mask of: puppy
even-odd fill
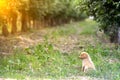
[[[89,70],[87,69],[91,69],[96,70],[94,64],[91,59],[88,53],[86,52],[82,52],[79,57],[82,61],[82,71],[85,72]]]

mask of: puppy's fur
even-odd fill
[[[85,72],[89,70],[87,69],[91,69],[96,70],[94,64],[91,59],[88,53],[86,52],[82,52],[79,57],[82,61],[82,71]]]

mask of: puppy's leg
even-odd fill
[[[85,66],[82,66],[82,71],[85,72]]]
[[[81,71],[84,71],[84,67],[86,66],[82,66]]]
[[[83,72],[86,72],[87,70],[87,66],[84,66],[83,68]]]

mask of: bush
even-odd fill
[[[115,1],[116,0],[104,0],[106,1],[102,0],[85,0],[87,1],[83,1],[83,6],[82,10],[83,8],[85,12],[90,16],[94,16],[94,18],[98,23],[99,21],[100,25],[99,27],[104,30],[105,34],[109,35],[110,37],[110,41],[116,43],[120,43],[119,39],[120,37],[118,36],[120,31],[119,32],[120,24],[120,13],[119,15],[120,11],[119,9],[120,7],[119,0]]]

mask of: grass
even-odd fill
[[[120,62],[119,64],[120,56],[120,52],[119,48],[117,49],[112,48],[108,47],[105,47],[104,44],[100,43],[101,42],[94,41],[95,46],[92,45],[86,41],[86,35],[89,35],[87,36],[89,39],[89,36],[93,35],[95,41],[94,33],[97,28],[97,24],[94,22],[90,20],[85,20],[85,21],[68,24],[64,25],[64,27],[61,26],[56,28],[46,29],[47,33],[48,32],[45,36],[45,38],[44,43],[39,43],[38,45],[29,47],[30,48],[26,48],[23,50],[17,49],[15,50],[13,55],[9,56],[2,56],[0,59],[0,77],[9,78],[13,78],[22,80],[27,79],[32,80],[53,79],[57,80],[72,76],[88,76],[96,78],[104,79],[109,80],[119,80],[120,78]],[[81,49],[77,49],[73,50],[70,52],[63,53],[62,51],[58,50],[56,50],[54,44],[50,42],[49,41],[50,38],[57,38],[69,36],[72,35],[85,36],[85,38],[83,44],[86,45],[87,45],[84,50],[88,52],[90,55],[92,59],[95,64],[97,71],[89,71],[88,73],[84,73],[80,70],[81,68],[81,61],[78,57],[80,52],[82,51]],[[81,44],[81,41],[78,41],[78,44]],[[58,43],[56,39],[56,42],[58,45],[59,41]]]
[[[91,33],[91,35],[95,33],[98,27],[97,26],[96,22],[89,19],[87,19],[83,22],[80,22],[80,26],[82,29],[81,33],[80,34],[86,35],[90,35]]]
[[[119,54],[120,52],[117,50],[112,50],[109,48],[100,47],[102,46],[100,45],[98,46],[94,47],[96,48],[92,47],[93,48],[89,47],[88,47],[87,51],[91,54],[92,59],[93,59],[95,64],[96,64],[97,71],[95,72],[91,72],[86,75],[89,75],[90,76],[103,78],[107,80],[119,80],[120,79],[120,75],[119,70],[120,72],[120,68],[119,65],[120,67],[119,59],[120,55]]]
[[[2,77],[11,77],[11,75],[14,79],[13,75],[14,76],[13,74],[16,73],[18,74],[15,74],[15,78],[22,79],[22,78],[26,78],[26,77],[28,73],[32,78],[32,76],[35,77],[35,76],[40,78],[57,78],[69,75],[68,73],[75,73],[78,71],[76,70],[72,70],[72,65],[76,64],[76,60],[78,59],[74,58],[73,60],[72,56],[76,57],[76,54],[73,55],[69,54],[63,54],[59,52],[61,51],[54,50],[52,44],[44,43],[46,44],[41,44],[36,46],[31,49],[32,48],[27,48],[25,52],[29,54],[21,53],[16,52],[16,54],[8,58],[5,58],[1,60],[4,62],[0,63],[3,65],[0,65],[1,69],[0,72]],[[26,76],[24,76],[25,74]],[[69,62],[70,61],[72,62]]]

